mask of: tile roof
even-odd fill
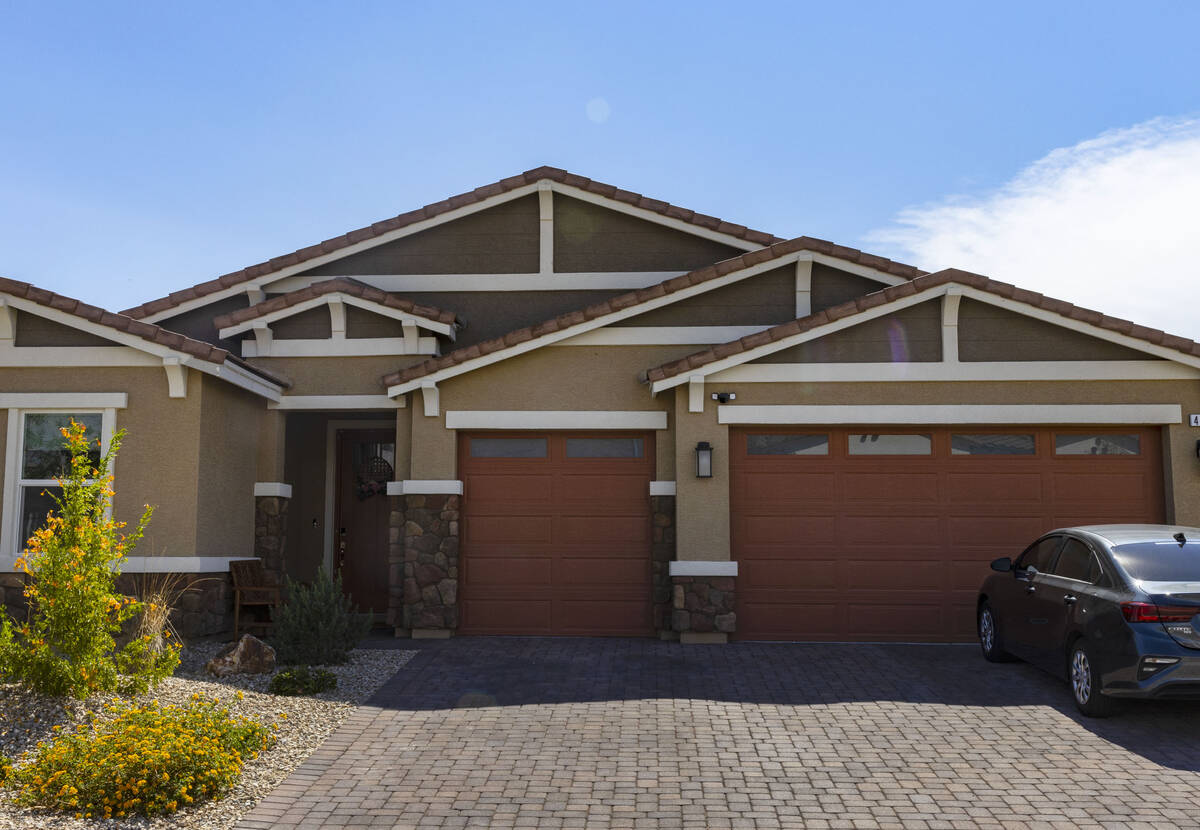
[[[454,313],[427,306],[419,305],[357,280],[340,277],[311,284],[302,288],[276,296],[247,308],[234,311],[214,318],[214,325],[220,330],[268,315],[331,293],[341,293],[353,296],[436,322],[452,325],[459,323]]]
[[[272,259],[225,275],[126,310],[123,314],[138,318],[168,310],[184,303],[316,258],[468,205],[544,180],[554,181],[707,229],[733,236],[758,245],[769,245],[783,240],[779,237],[732,223],[583,177],[558,168],[544,166],[451,197]]]
[[[12,295],[111,329],[135,336],[145,341],[172,349],[213,364],[229,362],[254,373],[271,382],[286,388],[291,385],[286,380],[244,361],[225,350],[212,345],[128,316],[116,313],[19,281],[0,277],[0,293]]]
[[[823,240],[807,237],[799,237],[791,240],[779,242],[633,292],[627,293],[581,310],[563,315],[534,326],[519,329],[497,338],[452,351],[443,356],[434,358],[385,376],[382,381],[389,386],[407,382],[488,354],[577,325],[586,321],[635,306],[726,275],[800,251],[809,251],[864,265],[885,273],[911,280],[926,273],[913,266],[906,265]]]
[[[690,372],[706,365],[800,333],[808,331],[869,309],[949,283],[964,285],[1048,311],[1191,356],[1200,357],[1200,343],[1077,306],[980,275],[956,269],[946,269],[868,294],[837,306],[779,325],[734,341],[706,349],[647,371],[646,380],[652,383]]]

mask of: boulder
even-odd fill
[[[206,670],[219,678],[239,673],[250,674],[262,674],[274,671],[276,664],[276,653],[274,649],[254,636],[246,634],[238,642],[227,645],[211,660],[206,665]]]

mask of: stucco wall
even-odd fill
[[[384,355],[364,357],[270,357],[254,358],[248,361],[271,372],[282,374],[293,384],[285,393],[292,395],[384,395],[387,388],[380,382],[384,375],[423,361],[429,358],[421,355],[399,356]]]
[[[203,376],[200,429],[198,436],[200,464],[198,470],[196,555],[205,556],[249,555],[252,551],[254,532],[254,507],[253,486],[257,479],[259,421],[266,411],[266,402],[261,398],[210,376]]]

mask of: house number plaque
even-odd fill
[[[1194,427],[1200,427],[1200,413],[1194,413],[1189,416],[1190,421],[1190,425]]]

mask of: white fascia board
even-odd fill
[[[163,358],[128,346],[92,346],[88,347],[48,346],[28,346],[16,347],[7,342],[0,342],[0,366],[15,367],[157,367],[162,365]]]
[[[551,180],[550,187],[554,192],[608,209],[636,217],[652,223],[664,226],[746,251],[757,250],[765,246],[745,239],[705,228],[698,225],[641,208],[598,194]]]
[[[387,482],[387,496],[410,495],[463,495],[463,482],[459,480],[405,480]]]
[[[736,577],[738,573],[738,563],[734,561],[673,560],[669,562],[669,576]]]
[[[411,354],[438,355],[438,343],[435,337],[418,337],[417,350],[410,351],[403,337],[394,338],[302,339],[272,339],[266,352],[262,354],[257,341],[246,339],[241,342],[242,357],[307,357],[402,356]]]
[[[909,307],[941,297],[947,292],[944,285],[850,315],[804,332],[753,348],[650,384],[653,394],[687,383],[698,376],[707,377],[732,367],[741,365],[784,349],[852,327],[876,318],[886,316]]]
[[[229,571],[229,562],[251,560],[257,558],[252,556],[206,556],[198,557],[176,556],[128,556],[121,565],[121,572],[128,574],[159,573],[225,573]],[[6,560],[7,570],[0,569],[0,572],[17,572],[14,566],[18,557],[11,554],[0,561]]]
[[[252,494],[256,497],[269,497],[292,498],[293,486],[290,484],[279,482],[255,482]]]
[[[911,280],[891,274],[857,263],[816,252],[804,252],[801,257],[830,267],[879,282],[887,286],[898,285]]]
[[[1200,370],[1165,360],[1139,361],[1032,361],[945,363],[939,362],[909,363],[848,363],[742,364],[711,375],[706,380],[713,383],[913,382],[1018,381],[1170,380],[1200,380]]]
[[[538,185],[534,183],[438,215],[337,250],[233,285],[228,288],[199,297],[142,318],[147,323],[176,316],[207,305],[227,297],[270,286],[287,277],[388,243],[525,196],[536,191]],[[325,275],[324,279],[336,278]]]
[[[1200,368],[1200,357],[1185,354],[1177,350],[1161,346],[1058,314],[1057,313],[1006,298],[968,286],[960,286],[963,296],[1017,313],[1114,343],[1161,358],[1194,367]]]
[[[667,426],[667,413],[662,411],[606,411],[598,410],[562,411],[531,410],[527,411],[449,411],[445,412],[447,429],[542,430],[665,430]]]
[[[658,326],[654,327],[611,327],[599,329],[556,343],[555,346],[652,345],[721,344],[762,331],[771,326]]]
[[[393,409],[404,408],[404,400],[392,398],[385,395],[282,395],[275,401],[268,404],[268,409],[285,410],[352,410],[375,409]]]
[[[226,339],[259,326],[266,325],[313,309],[340,303],[352,305],[380,315],[406,322],[412,322],[419,326],[444,335],[452,335],[453,326],[389,307],[385,305],[340,292],[331,292],[243,322],[221,329],[218,333],[221,338]],[[325,279],[337,279],[332,276]]]
[[[676,302],[706,293],[796,261],[797,254],[792,253],[739,270],[624,309],[619,310],[537,338],[446,368],[417,379],[389,387],[388,394],[392,396],[405,393],[419,387],[426,382],[437,382],[484,367],[491,364],[601,328],[617,321],[630,318]]]
[[[995,404],[984,405],[723,405],[718,407],[718,424],[811,425],[1124,425],[1152,425],[1182,423],[1182,408],[1176,404]]]
[[[220,365],[197,359],[186,359],[181,362],[186,367],[195,369],[223,380],[273,402],[279,400],[283,390],[281,386],[277,385],[254,373],[228,361]]]
[[[677,493],[677,485],[675,481],[649,481],[649,496],[675,496]]]
[[[683,271],[647,271],[643,272],[579,272],[544,274],[540,273],[462,274],[402,274],[348,275],[337,278],[352,279],[392,293],[409,292],[493,292],[603,289],[634,290],[645,288],[687,273]],[[290,277],[270,286],[274,292],[288,292],[301,289],[313,283],[335,278],[327,275],[307,275]]]
[[[128,407],[128,394],[124,392],[102,393],[73,393],[0,393],[0,408],[37,409],[123,409]]]

